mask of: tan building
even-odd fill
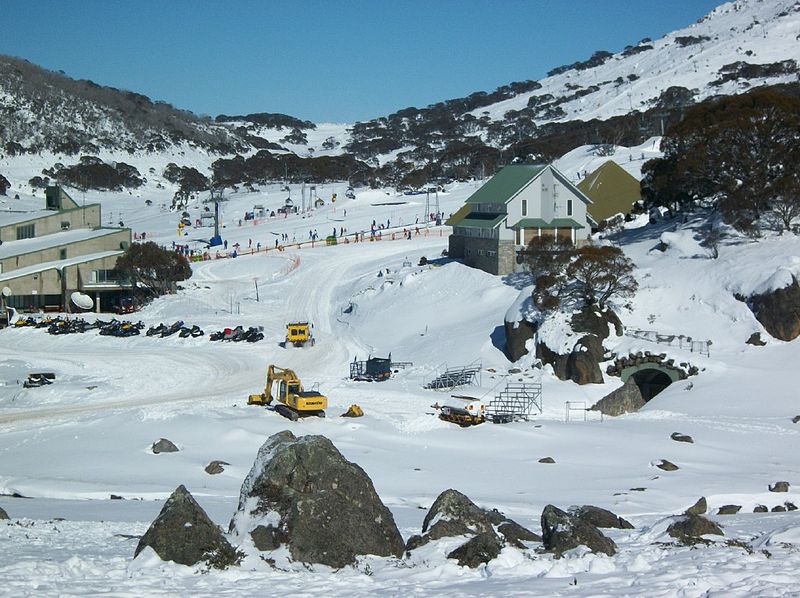
[[[121,297],[127,294],[127,285],[115,279],[114,268],[117,259],[131,243],[131,230],[126,228],[105,228],[101,226],[101,207],[98,203],[80,206],[60,187],[55,186],[46,188],[45,209],[36,211],[0,213],[0,287],[3,291],[3,305],[23,311],[71,311],[70,296],[76,291],[92,296],[97,311],[111,310]]]

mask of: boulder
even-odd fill
[[[498,556],[502,548],[502,544],[494,533],[480,533],[469,540],[465,543],[448,554],[446,558],[453,559],[457,559],[459,565],[472,568],[476,568],[482,564],[487,563]]]
[[[775,505],[771,510],[771,512],[786,512],[787,508],[783,505]]]
[[[555,374],[560,380],[568,380],[569,378],[567,366],[569,354],[561,354],[554,351],[543,342],[537,342],[536,347],[536,357],[541,360],[543,364],[548,364],[552,366]]]
[[[0,520],[5,520],[9,519],[9,517],[6,511],[2,508],[0,508]]]
[[[745,341],[747,345],[748,344],[755,346],[765,346],[766,342],[761,338],[760,332],[755,332]]]
[[[790,487],[789,482],[785,481],[778,481],[773,484],[768,486],[769,492],[788,492]]]
[[[796,423],[800,422],[800,415],[797,415],[792,418],[792,422],[796,424]]]
[[[759,504],[754,507],[753,512],[756,513],[764,513],[769,511],[768,507],[764,505]]]
[[[788,501],[784,503],[785,506],[787,511],[794,511],[798,510],[798,507],[793,503]]]
[[[671,434],[670,438],[675,441],[678,442],[690,443],[694,443],[693,438],[689,435],[684,434],[677,432]]]
[[[602,384],[604,380],[599,364],[604,360],[604,351],[601,339],[592,334],[581,337],[575,345],[567,360],[567,372],[569,379],[581,385],[593,383]]]
[[[507,517],[495,509],[488,511],[480,508],[467,497],[456,490],[448,489],[440,494],[434,502],[423,521],[422,535],[412,536],[406,544],[406,550],[411,551],[432,541],[447,537],[472,536],[468,541],[449,554],[448,558],[458,559],[460,565],[465,565],[473,568],[497,556],[505,543],[520,549],[527,548],[523,542],[541,542],[541,537]]]
[[[169,440],[164,438],[162,438],[152,444],[152,451],[154,454],[167,453],[178,452],[179,450],[177,446]]]
[[[346,460],[328,438],[310,435],[298,438],[288,431],[282,431],[270,437],[260,449],[253,466],[242,486],[238,509],[231,523],[231,530],[243,539],[248,533],[256,549],[267,550],[286,545],[293,560],[306,563],[317,563],[337,568],[353,564],[358,555],[402,556],[404,544],[391,513],[380,500],[368,475],[357,465]]]
[[[224,466],[230,464],[223,461],[217,460],[213,460],[204,468],[205,472],[211,475],[216,475],[220,474],[224,472]]]
[[[547,464],[554,464],[555,460],[551,457],[543,457],[545,458],[541,458],[537,461],[540,463]]]
[[[503,539],[508,543],[518,548],[523,549],[527,547],[522,542],[541,542],[542,538],[538,535],[514,521],[508,518],[496,509],[485,512],[488,519],[492,524]]]
[[[607,537],[596,527],[590,523],[581,520],[563,511],[552,505],[547,505],[544,509],[541,516],[542,536],[545,549],[555,554],[556,558],[560,558],[564,552],[582,545],[587,547],[594,552],[613,556],[616,552],[616,545],[611,539]]]
[[[504,321],[505,336],[506,342],[506,353],[510,361],[515,362],[528,353],[526,346],[527,341],[533,338],[537,328],[536,324],[523,319],[517,322]]]
[[[795,277],[792,277],[792,284],[765,294],[754,295],[749,298],[748,304],[757,319],[772,337],[785,341],[790,341],[800,336],[800,285]]]
[[[592,406],[592,410],[599,411],[608,416],[616,416],[637,411],[647,403],[643,398],[640,390],[633,377],[630,377],[624,385],[614,390]]]
[[[667,460],[663,459],[658,462],[654,463],[656,467],[664,471],[675,471],[679,469],[679,467],[673,463]]]
[[[141,538],[135,551],[134,558],[146,547],[151,547],[163,559],[190,566],[203,562],[217,568],[224,568],[238,563],[241,556],[227,541],[218,526],[214,523],[182,484],[172,494],[166,502],[158,516]]]
[[[584,522],[588,523],[598,528],[634,529],[634,527],[630,522],[608,510],[590,505],[582,505],[584,506],[570,508],[569,514]]]
[[[715,523],[700,515],[686,515],[673,523],[667,528],[667,533],[681,543],[687,545],[705,542],[702,536],[707,535],[716,535],[725,536],[721,528]]]
[[[719,508],[717,514],[720,515],[731,515],[736,514],[743,508],[739,505],[724,505]]]
[[[707,513],[707,502],[705,497],[701,497],[694,505],[686,510],[684,514],[687,515],[701,515]]]
[[[588,306],[572,315],[571,322],[572,329],[577,332],[582,332],[592,334],[603,340],[609,336],[610,330],[609,326],[613,327],[615,336],[622,336],[624,331],[622,323],[617,314],[608,308],[601,310],[594,306]]]

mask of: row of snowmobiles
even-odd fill
[[[212,333],[208,339],[212,341],[222,341],[239,342],[243,341],[251,343],[261,341],[264,337],[263,330],[256,327],[250,327],[246,330],[240,325],[233,328],[226,328],[223,330]]]
[[[163,338],[171,336],[177,333],[180,338],[184,338],[189,337],[196,338],[204,335],[204,331],[199,326],[195,325],[190,327],[186,326],[182,320],[179,320],[170,325],[161,323],[157,326],[153,326],[146,331],[146,336],[157,336]]]

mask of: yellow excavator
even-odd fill
[[[274,400],[278,403],[272,408],[281,415],[293,421],[297,421],[301,417],[313,416],[324,417],[327,406],[327,398],[318,392],[304,390],[302,383],[294,371],[290,369],[280,367],[270,364],[268,368],[266,385],[263,393],[249,395],[248,405],[263,405],[270,406]]]

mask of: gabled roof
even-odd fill
[[[640,182],[615,162],[609,160],[584,178],[576,187],[592,199],[592,203],[587,209],[594,220],[598,223],[619,213],[625,214],[629,213],[633,204],[641,199]]]
[[[497,204],[504,205],[514,196],[541,173],[548,165],[510,165],[505,167],[496,174],[467,199],[466,204]]]

